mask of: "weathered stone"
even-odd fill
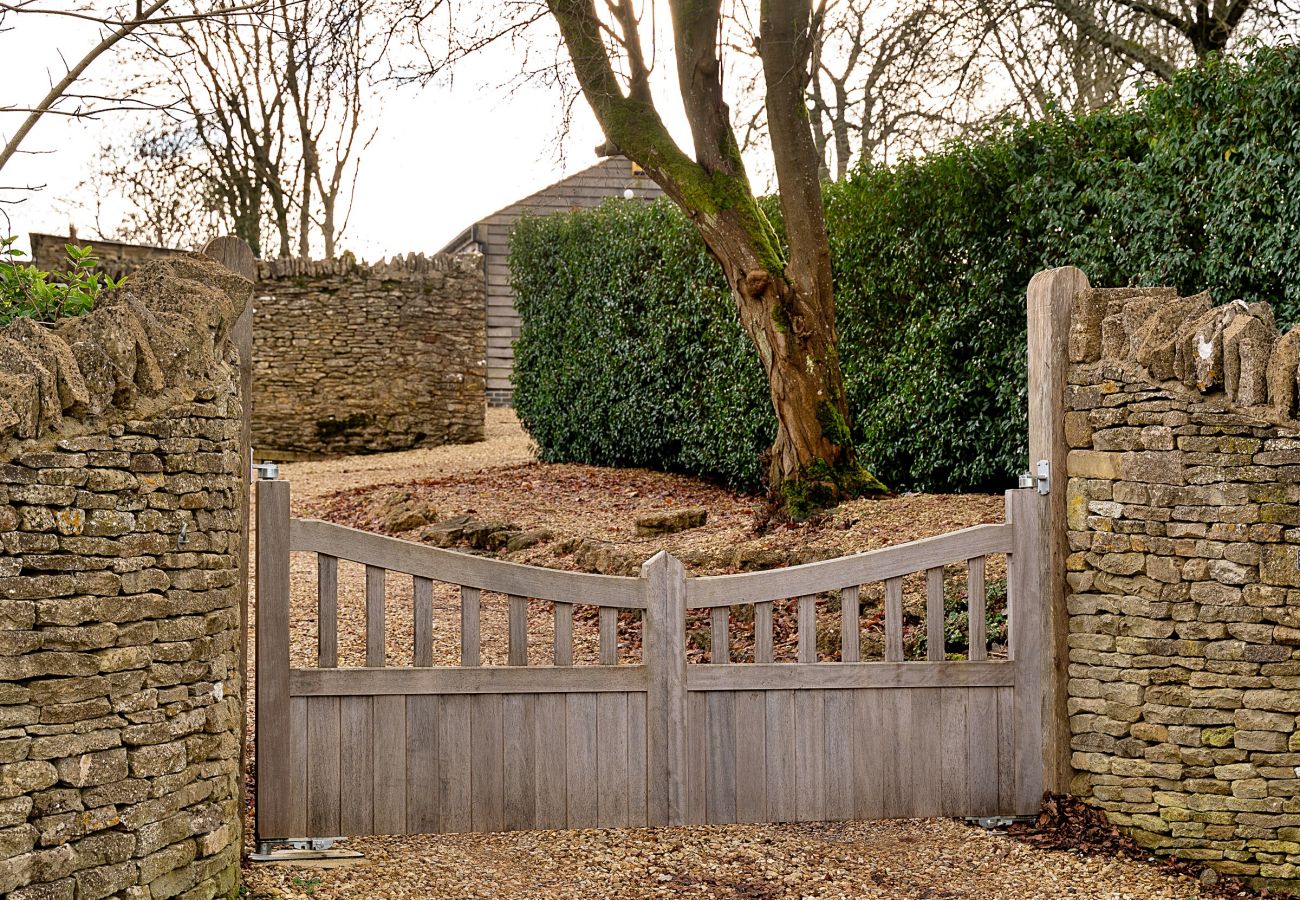
[[[650,537],[674,533],[703,526],[707,520],[707,511],[700,508],[683,509],[658,511],[638,516],[635,524],[637,537]]]

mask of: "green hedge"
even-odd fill
[[[1175,83],[1144,92],[1132,106],[1079,119],[1005,124],[982,139],[889,169],[868,167],[825,189],[844,372],[859,450],[871,470],[896,489],[975,490],[1005,487],[1026,462],[1026,413],[1024,289],[1036,270],[1066,264],[1082,267],[1095,285],[1170,284],[1187,293],[1209,288],[1215,300],[1269,300],[1283,322],[1300,319],[1300,127],[1300,48],[1260,49],[1245,63],[1217,62],[1181,74]],[[775,426],[757,356],[742,332],[721,274],[684,218],[669,203],[610,202],[597,210],[521,220],[511,244],[511,270],[523,327],[515,355],[515,404],[546,460],[657,468],[701,474],[747,490],[760,485],[759,455],[772,442]]]

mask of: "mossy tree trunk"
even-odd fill
[[[612,22],[603,24],[592,0],[547,0],[558,23],[582,89],[605,133],[608,151],[622,153],[637,162],[688,215],[724,271],[738,305],[742,325],[756,347],[767,374],[778,430],[768,470],[769,488],[779,510],[796,517],[846,498],[885,490],[860,464],[854,451],[838,355],[830,259],[818,173],[820,162],[804,100],[809,76],[811,0],[764,0],[758,44],[765,74],[768,118],[789,256],[757,202],[747,177],[723,95],[719,35],[721,0],[670,0],[681,97],[693,136],[693,158],[673,141],[654,104],[631,0],[607,0]],[[617,50],[627,74],[623,81],[615,74],[613,56]]]

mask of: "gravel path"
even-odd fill
[[[898,820],[870,822],[356,838],[341,845],[364,853],[363,861],[335,868],[255,863],[244,870],[247,898],[499,898],[503,900],[684,897],[774,899],[781,898],[966,898],[1020,900],[1063,898],[1182,900],[1207,896],[1196,881],[1166,875],[1143,863],[1039,849],[950,820]],[[530,462],[534,457],[528,441],[509,410],[489,410],[487,440],[478,444],[283,466],[286,477],[293,480],[295,507],[346,488],[464,474]],[[314,623],[308,620],[315,578],[305,557],[293,566],[295,665],[314,643]],[[484,616],[485,655],[492,657],[503,643],[493,616]],[[342,578],[340,604],[361,597],[360,579]],[[390,651],[389,665],[410,664]],[[396,645],[409,646],[409,636],[393,635]],[[445,614],[454,612],[450,597]]]

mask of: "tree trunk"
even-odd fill
[[[808,0],[765,0],[760,50],[767,82],[767,109],[789,255],[753,195],[723,97],[718,43],[720,0],[671,0],[679,88],[694,142],[695,158],[687,156],[668,133],[649,95],[647,70],[637,54],[629,54],[629,92],[624,95],[606,48],[604,30],[592,0],[547,0],[560,28],[580,84],[610,144],[639,164],[686,213],[721,266],[736,299],[741,323],[757,350],[769,382],[770,397],[778,427],[766,474],[775,512],[797,518],[846,498],[884,491],[885,487],[859,464],[853,445],[838,355],[829,250],[818,175],[820,160],[804,98],[809,76],[811,6]],[[620,17],[623,46],[639,46],[634,16]]]

